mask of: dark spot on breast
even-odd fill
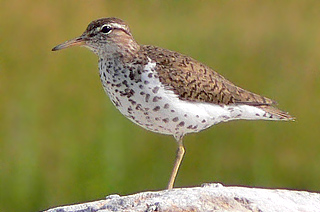
[[[137,102],[131,99],[127,100],[130,102],[131,102],[132,105],[135,105],[136,103]]]
[[[134,71],[130,71],[129,76],[130,80],[134,80],[135,76],[133,72]]]
[[[162,97],[155,96],[153,99],[153,102],[157,102],[157,101],[162,99]]]
[[[119,102],[114,100],[115,99],[111,99],[111,100],[117,108],[118,107],[120,106]]]
[[[169,119],[167,118],[161,120],[164,122],[167,123],[169,122]]]
[[[180,119],[177,117],[176,117],[171,120],[175,122],[176,122]]]
[[[228,108],[228,111],[233,112],[234,110],[234,108]]]
[[[142,105],[141,104],[137,104],[136,108],[134,109],[138,110],[142,110]]]
[[[155,106],[157,107],[153,108],[153,112],[154,110],[155,112],[160,110],[160,106]]]
[[[120,96],[127,96],[125,97],[129,98],[134,95],[135,91],[133,89],[129,89],[127,88],[123,91],[118,92],[120,93]]]
[[[123,80],[125,81],[122,81],[122,84],[126,86],[127,87],[128,87],[127,80]]]
[[[149,84],[149,81],[145,80],[144,83],[145,84]]]
[[[186,122],[182,121],[178,124],[178,126],[182,126],[181,127],[185,125],[185,123]]]
[[[149,73],[148,76],[150,78],[152,78],[153,74],[151,73]]]
[[[150,94],[146,94],[145,101],[148,102],[150,97]]]
[[[165,109],[168,109],[169,108],[169,104],[167,102],[164,106]]]
[[[159,89],[159,87],[157,86],[153,88],[152,91],[153,93],[157,93]]]

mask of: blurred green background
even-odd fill
[[[160,190],[166,188],[175,155],[176,145],[172,137],[148,132],[130,122],[117,111],[105,95],[98,76],[97,57],[85,48],[73,48],[58,52],[51,52],[52,47],[83,32],[90,21],[102,17],[116,16],[125,20],[130,26],[135,39],[142,44],[152,44],[187,54],[213,68],[239,86],[274,99],[279,102],[279,107],[289,112],[298,119],[293,122],[239,121],[220,124],[200,133],[186,136],[185,143],[187,152],[176,182],[176,187],[197,186],[205,182],[220,182],[226,185],[233,185],[320,191],[320,165],[320,26],[320,1],[286,1],[256,1],[252,0],[234,1],[133,1],[25,0],[2,1],[0,3],[0,190],[0,211],[37,211],[60,205],[100,199],[109,194],[117,193],[123,195],[149,190]]]

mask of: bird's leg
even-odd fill
[[[176,157],[173,169],[171,175],[168,185],[167,189],[172,189],[174,185],[175,179],[177,175],[179,168],[180,165],[182,161],[183,157],[185,153],[185,149],[183,145],[183,136],[179,136],[181,137],[178,139],[177,138],[178,148],[176,153]]]

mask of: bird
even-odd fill
[[[237,86],[209,67],[193,58],[177,52],[151,45],[139,45],[133,36],[127,23],[119,18],[113,17],[96,19],[90,23],[82,35],[55,46],[52,52],[74,46],[84,46],[90,50],[98,56],[99,75],[103,88],[116,108],[127,118],[144,129],[162,134],[171,135],[175,138],[177,145],[176,157],[167,188],[172,190],[181,163],[185,153],[183,139],[186,134],[199,132],[216,124],[233,120],[294,120],[294,117],[276,107],[275,101],[249,91]]]

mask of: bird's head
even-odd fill
[[[118,55],[119,56],[127,56],[132,55],[139,50],[140,47],[134,39],[127,24],[120,19],[116,18],[101,18],[90,23],[84,33],[80,36],[70,40],[58,45],[51,50],[55,51],[74,46],[83,46],[88,48],[100,57],[105,57]]]

